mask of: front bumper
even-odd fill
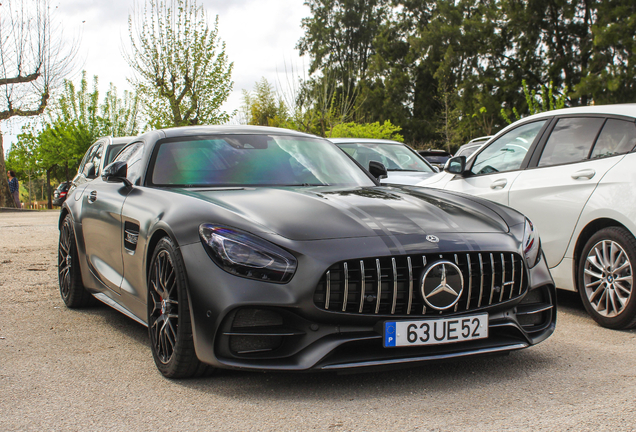
[[[554,331],[556,320],[556,293],[554,284],[543,258],[532,270],[526,270],[527,290],[519,297],[493,305],[445,314],[458,317],[484,312],[489,313],[489,335],[487,339],[421,347],[384,348],[382,330],[384,321],[416,320],[430,317],[382,313],[369,315],[322,309],[314,304],[314,294],[321,278],[329,267],[339,260],[361,258],[361,250],[368,257],[392,255],[384,240],[378,238],[308,241],[306,253],[295,251],[299,269],[288,284],[273,284],[236,277],[218,268],[210,259],[199,242],[181,248],[188,276],[190,303],[196,352],[200,360],[216,367],[259,370],[326,370],[386,366],[475,355],[500,353],[527,347],[545,340]],[[487,242],[471,237],[473,249],[475,244],[484,244],[486,248],[493,248],[493,235],[489,233]],[[403,253],[421,252],[422,242],[409,246],[403,242]],[[514,252],[514,245],[503,242],[498,245]]]

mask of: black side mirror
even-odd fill
[[[102,175],[102,179],[107,182],[111,183],[118,182],[123,182],[126,186],[131,187],[132,183],[126,178],[127,172],[127,162],[123,161],[115,161],[107,166],[104,170]]]
[[[96,168],[93,163],[89,163],[85,165],[84,171],[85,177],[88,179],[94,179],[97,177],[96,174]]]
[[[387,178],[388,175],[386,167],[381,163],[376,161],[370,161],[369,164],[369,171],[372,176],[379,180],[385,178]]]
[[[457,174],[461,175],[465,172],[466,166],[466,156],[458,156],[449,159],[445,164],[444,171],[453,174]]]

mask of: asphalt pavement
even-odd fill
[[[146,328],[106,306],[82,310],[68,310],[59,296],[56,265],[59,212],[0,212],[0,430],[5,431],[346,431],[636,431],[636,331],[614,331],[599,327],[587,316],[577,294],[560,292],[557,330],[552,337],[537,346],[499,357],[465,359],[398,370],[340,375],[333,373],[313,373],[307,374],[219,371],[207,378],[171,381],[160,376],[153,363]]]

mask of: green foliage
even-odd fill
[[[249,92],[243,88],[243,103],[241,110],[247,124],[253,125],[272,126],[280,126],[286,123],[288,117],[286,108],[284,102],[276,96],[273,86],[263,77],[260,81],[255,83],[254,92]]]
[[[404,137],[399,134],[401,127],[393,125],[388,119],[383,123],[378,122],[361,124],[353,122],[343,123],[334,126],[329,137],[356,138],[364,138],[389,139],[401,142],[404,142]]]
[[[203,7],[196,4],[196,0],[146,0],[142,14],[136,15],[137,21],[133,22],[133,17],[129,16],[129,32],[132,45],[132,53],[126,53],[126,59],[137,75],[133,82],[137,93],[142,99],[145,114],[152,128],[204,124],[216,124],[226,122],[230,116],[220,109],[232,89],[231,75],[233,64],[229,62],[225,50],[225,43],[218,38],[218,15],[213,28],[209,28]]]
[[[540,86],[541,92],[539,93],[534,89],[530,90],[525,80],[522,80],[522,87],[530,115],[552,110],[564,108],[567,98],[567,85],[564,89],[562,95],[555,95],[553,82],[551,81],[548,87],[542,85]],[[503,119],[509,124],[513,122],[504,108],[502,108],[500,113]],[[512,111],[516,118],[515,121],[521,119],[521,116],[515,106]]]

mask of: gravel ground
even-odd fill
[[[372,372],[349,375],[325,374],[255,373],[220,371],[208,378],[176,381],[165,380],[155,368],[149,348],[146,328],[105,306],[80,311],[66,309],[58,294],[56,266],[57,212],[0,213],[0,430],[11,431],[191,430],[256,431],[318,430],[323,431],[483,431],[506,430],[636,431],[636,331],[615,331],[599,328],[586,314],[577,296],[565,292],[560,294],[557,332],[543,344],[502,357],[468,359],[396,371]]]

